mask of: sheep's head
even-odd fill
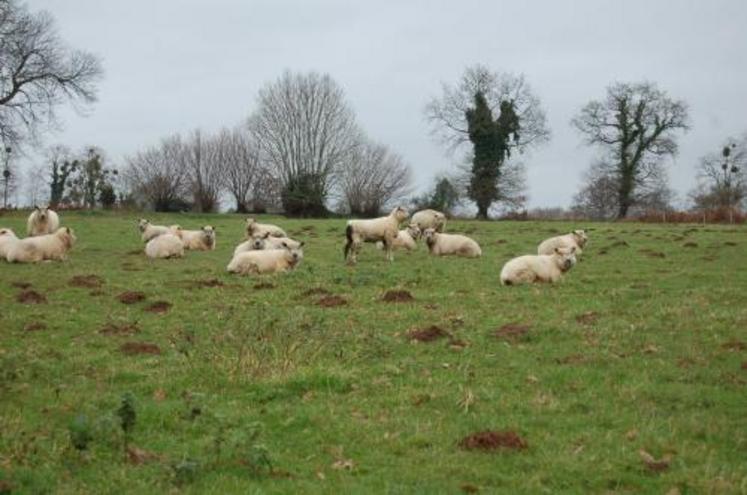
[[[270,232],[266,232],[259,236],[253,236],[251,240],[252,241],[251,248],[254,250],[262,250],[266,249],[266,241],[270,236]]]
[[[435,229],[432,228],[428,228],[423,231],[423,236],[425,240],[425,241],[429,248],[435,243],[437,233]]]
[[[256,228],[256,220],[250,217],[246,219],[246,223],[245,232],[246,230],[247,237],[252,237],[252,235]]]
[[[210,226],[211,225],[207,225],[202,228],[203,237],[205,242],[208,246],[212,246],[214,244],[215,240],[216,233],[214,227]]]
[[[570,234],[572,234],[578,246],[583,248],[586,244],[588,241],[588,236],[584,230],[575,230]]]
[[[65,246],[68,250],[72,248],[74,244],[77,240],[77,238],[74,234],[74,231],[68,227],[61,227],[56,231],[55,235],[61,239]]]
[[[16,237],[14,231],[11,229],[7,228],[3,228],[1,229],[0,230],[0,237]]]
[[[408,217],[409,216],[406,209],[402,207],[398,206],[393,210],[392,211],[390,215],[396,219],[398,223],[401,223],[405,221]]]
[[[576,246],[568,248],[555,248],[554,253],[555,258],[555,262],[562,272],[565,272],[571,269],[576,263]]]
[[[42,222],[47,220],[48,216],[48,207],[43,207],[35,206],[35,209],[37,213],[37,216]]]
[[[288,260],[291,264],[293,266],[297,265],[303,258],[303,250],[304,242],[299,243],[298,247],[291,247],[287,242],[283,241],[281,245],[286,251],[286,255]]]
[[[150,223],[148,219],[140,218],[138,222],[138,228],[141,233],[145,231],[147,227]]]
[[[412,223],[411,223],[406,229],[408,233],[414,240],[418,240],[420,238],[421,234],[421,230],[416,224]]]
[[[181,226],[177,224],[178,225],[173,225],[169,226],[168,231],[169,229],[169,233],[174,235],[180,239],[182,239],[183,235],[183,232]]]

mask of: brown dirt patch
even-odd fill
[[[736,242],[732,241],[726,241],[722,244],[725,246],[737,246],[738,244]]]
[[[608,254],[608,250],[606,249],[600,249],[598,252],[599,255],[604,255]]]
[[[121,345],[120,347],[120,351],[127,355],[140,355],[144,354],[151,355],[160,355],[161,351],[160,347],[156,344],[144,342],[128,342]]]
[[[214,278],[210,279],[196,280],[192,283],[193,286],[199,288],[206,288],[223,287],[225,284],[221,280]]]
[[[32,287],[32,284],[28,282],[17,281],[13,281],[10,285],[15,288],[24,290],[29,288]]]
[[[145,252],[141,249],[135,249],[137,250],[132,250],[125,253],[126,255],[133,256],[139,256],[143,254]]]
[[[102,278],[96,275],[76,275],[70,279],[69,284],[70,286],[82,288],[89,288],[93,289],[98,288],[102,286],[104,282]]]
[[[695,248],[699,246],[698,245],[696,242],[685,242],[683,245],[683,247],[691,248]]]
[[[276,287],[273,283],[267,282],[258,282],[252,287],[257,290],[269,289],[273,289]]]
[[[389,290],[383,295],[382,300],[385,302],[399,303],[400,302],[410,302],[414,301],[414,298],[410,292],[406,290]]]
[[[502,326],[494,332],[494,336],[499,339],[515,342],[526,338],[530,329],[530,325],[518,323],[510,323]]]
[[[567,364],[571,365],[576,364],[581,364],[586,363],[587,359],[584,355],[580,354],[571,354],[560,358],[556,358],[555,361],[558,364]]]
[[[112,336],[123,335],[133,335],[140,332],[140,328],[138,327],[137,323],[124,323],[120,324],[109,322],[100,329],[99,332],[100,334]]]
[[[146,299],[146,297],[144,293],[137,291],[126,291],[119,294],[117,298],[121,303],[126,304],[134,304],[142,301]]]
[[[599,317],[598,313],[592,311],[588,311],[576,316],[576,320],[579,324],[586,325],[591,325],[597,322]]]
[[[653,258],[665,258],[666,254],[662,252],[656,251],[649,249],[640,249],[639,252]]]
[[[655,472],[662,472],[668,470],[670,466],[672,458],[671,454],[666,454],[660,459],[656,459],[649,453],[643,449],[639,449],[639,455],[643,463],[650,471]]]
[[[723,349],[731,351],[742,351],[747,350],[747,343],[740,341],[733,340],[723,343],[721,346]]]
[[[495,241],[495,244],[500,245],[500,244],[504,244],[508,242],[506,239],[499,239]]]
[[[17,295],[17,302],[25,304],[47,304],[47,297],[31,289],[23,291]]]
[[[629,243],[624,240],[619,240],[617,241],[612,243],[609,247],[629,247],[630,245]]]
[[[45,323],[36,321],[32,321],[25,324],[23,328],[24,332],[33,332],[37,331],[46,330],[47,329],[47,325]]]
[[[745,361],[741,363],[741,369],[743,370],[747,370],[747,361]]]
[[[515,432],[510,430],[504,431],[485,431],[474,433],[463,438],[459,443],[460,447],[467,450],[474,450],[491,451],[500,449],[513,450],[522,450],[528,447],[527,442]]]
[[[347,300],[340,296],[336,295],[328,295],[321,298],[316,304],[322,307],[328,307],[326,308],[333,307],[342,306],[347,304]]]
[[[448,335],[448,332],[435,325],[430,326],[422,329],[415,329],[408,332],[407,336],[409,340],[416,340],[422,342],[431,342]]]
[[[172,306],[172,304],[166,301],[156,301],[146,307],[145,311],[159,314],[163,314],[169,311]]]
[[[302,293],[302,295],[307,297],[314,296],[325,296],[333,294],[328,290],[324,288],[320,287],[316,287],[314,288],[309,289]]]

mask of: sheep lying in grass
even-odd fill
[[[404,249],[409,251],[417,249],[417,241],[421,235],[421,230],[416,224],[411,223],[407,228],[399,231],[392,244],[392,249]],[[384,249],[384,244],[382,241],[378,241],[376,245],[378,249]]]
[[[169,233],[174,233],[174,231],[180,227],[174,226],[169,227],[151,224],[149,220],[141,218],[138,223],[138,228],[141,233],[141,238],[144,243],[146,243],[158,236]]]
[[[444,231],[446,223],[446,216],[441,212],[431,209],[426,209],[417,212],[412,216],[411,223],[416,225],[423,231],[429,228],[433,228],[439,233]]]
[[[576,256],[580,256],[582,254],[582,250],[588,241],[588,236],[584,230],[575,230],[568,234],[554,237],[544,240],[538,247],[538,254],[543,255],[553,254],[555,248],[565,248],[576,247]]]
[[[67,252],[71,250],[76,240],[74,233],[69,227],[60,227],[53,234],[49,234],[22,239],[11,243],[9,251],[6,256],[7,261],[12,262],[38,262],[44,260],[57,260],[64,261],[67,256]]]
[[[430,254],[440,256],[453,255],[472,258],[481,257],[481,249],[477,242],[465,235],[438,233],[433,227],[425,230],[424,234],[425,242],[428,247]]]
[[[0,259],[5,260],[13,244],[15,244],[19,240],[12,229],[6,228],[2,228],[0,231]]]
[[[258,223],[255,219],[250,217],[246,219],[246,237],[250,238],[262,236],[266,233],[273,237],[288,237],[284,230],[275,225]]]
[[[214,250],[216,246],[216,235],[215,230],[212,226],[208,225],[198,230],[184,230],[180,228],[174,232],[182,241],[184,244],[184,248],[188,250],[194,250],[205,251]]]
[[[239,253],[254,250],[264,250],[284,248],[286,245],[288,248],[295,249],[300,248],[304,243],[285,237],[271,237],[268,231],[262,236],[257,236],[238,245],[234,251],[234,256]]]
[[[171,233],[167,233],[156,236],[145,244],[145,252],[146,256],[152,259],[162,258],[164,259],[168,258],[183,257],[184,253],[184,244],[178,235]]]
[[[244,275],[253,274],[261,274],[283,272],[289,271],[293,269],[300,263],[303,258],[302,242],[299,248],[292,248],[285,246],[279,249],[255,250],[241,252],[235,255],[227,267],[228,272]]]
[[[35,205],[35,208],[29,216],[27,222],[27,235],[30,237],[51,234],[58,230],[59,226],[59,218],[57,213],[47,207],[41,208]]]
[[[365,220],[349,220],[346,229],[346,234],[347,240],[344,249],[344,256],[347,261],[353,263],[357,263],[357,254],[363,242],[383,242],[386,256],[389,261],[393,261],[392,247],[394,240],[397,236],[399,231],[399,225],[408,218],[407,211],[401,207],[396,207],[388,216]]]
[[[556,248],[551,255],[526,255],[515,258],[507,262],[501,270],[500,278],[502,285],[515,285],[524,283],[543,282],[553,283],[559,280],[563,274],[572,268],[576,262],[576,246],[568,248]]]

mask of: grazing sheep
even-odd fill
[[[268,231],[262,236],[256,236],[251,239],[240,244],[234,249],[234,256],[239,253],[254,250],[261,250],[278,249],[286,247],[296,249],[301,247],[304,243],[285,237],[271,237]]]
[[[14,231],[8,228],[2,228],[0,231],[0,258],[5,260],[12,246],[19,240],[15,234]]]
[[[425,230],[424,234],[425,242],[428,247],[430,254],[440,256],[453,255],[472,258],[481,257],[481,249],[478,243],[465,235],[439,233],[433,227]]]
[[[60,227],[52,234],[30,237],[11,243],[10,248],[6,256],[7,261],[12,262],[38,262],[44,260],[57,260],[64,261],[66,258],[66,253],[71,250],[74,244],[77,239],[71,229],[67,227]]]
[[[544,240],[538,247],[538,254],[543,255],[553,254],[555,248],[565,248],[576,247],[576,256],[580,256],[582,254],[582,250],[588,241],[588,236],[584,230],[575,230],[568,234],[554,237]]]
[[[169,227],[151,224],[149,220],[141,218],[138,223],[138,228],[141,233],[141,238],[144,243],[146,243],[158,236],[169,233],[173,233],[181,227],[177,226],[173,226]]]
[[[35,208],[29,216],[27,222],[27,233],[28,237],[45,235],[54,233],[59,227],[59,218],[57,213],[47,207],[41,208],[35,205]]]
[[[303,258],[302,241],[299,248],[291,248],[286,245],[282,248],[278,249],[256,250],[241,252],[235,255],[227,267],[227,272],[245,275],[250,274],[259,274],[283,272],[292,270],[300,263]]]
[[[439,233],[444,231],[446,223],[446,216],[441,212],[431,209],[425,209],[417,212],[412,216],[411,223],[416,225],[423,231],[429,228],[433,228]]]
[[[400,223],[404,222],[408,217],[407,211],[401,207],[396,207],[388,216],[365,220],[349,220],[346,229],[346,233],[347,241],[344,248],[344,256],[346,260],[352,263],[357,263],[357,254],[363,242],[373,242],[382,241],[386,252],[386,256],[389,261],[393,261],[392,247],[394,240],[398,235]]]
[[[553,254],[547,255],[526,255],[515,258],[507,262],[501,270],[500,278],[502,285],[515,285],[523,283],[544,282],[554,283],[560,279],[564,273],[571,269],[576,264],[576,246],[568,248],[555,248]]]
[[[198,230],[183,230],[179,228],[175,231],[171,231],[180,238],[184,244],[184,248],[188,250],[194,250],[205,251],[214,250],[216,246],[216,235],[215,230],[212,226],[208,225]]]
[[[184,254],[184,244],[180,238],[175,233],[167,233],[156,236],[145,244],[145,252],[146,256],[153,259],[162,258],[167,258],[182,257]]]
[[[252,217],[246,219],[246,237],[249,238],[265,235],[263,234],[268,233],[273,237],[288,237],[284,230],[273,224],[263,224],[259,223]]]
[[[408,250],[408,251],[417,249],[417,241],[421,235],[421,230],[416,224],[411,223],[407,228],[399,231],[393,241],[392,248],[397,249],[399,248]],[[378,241],[376,245],[378,249],[384,249],[384,244],[382,241]]]

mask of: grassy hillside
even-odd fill
[[[234,247],[242,238],[243,220],[240,216],[155,215],[153,222],[195,228],[208,222],[218,229],[218,248],[212,253],[190,253],[182,260],[152,261],[144,258],[134,215],[67,213],[62,223],[75,229],[79,240],[67,262],[0,266],[0,486],[18,493],[161,493],[176,489],[191,493],[531,493],[627,492],[736,493],[747,491],[747,232],[745,228],[627,224],[592,224],[590,244],[579,264],[556,286],[500,287],[499,268],[512,256],[534,252],[540,240],[577,226],[563,223],[454,221],[447,229],[472,235],[484,248],[481,260],[431,258],[424,250],[398,254],[390,265],[374,247],[366,245],[356,268],[342,264],[343,221],[269,218],[306,243],[305,260],[295,272],[275,277],[240,278],[224,272]],[[132,394],[136,418],[129,439],[121,432],[119,411],[124,394]],[[25,217],[4,215],[0,224],[22,233]],[[142,293],[144,300],[127,305],[119,301],[124,292]]]

